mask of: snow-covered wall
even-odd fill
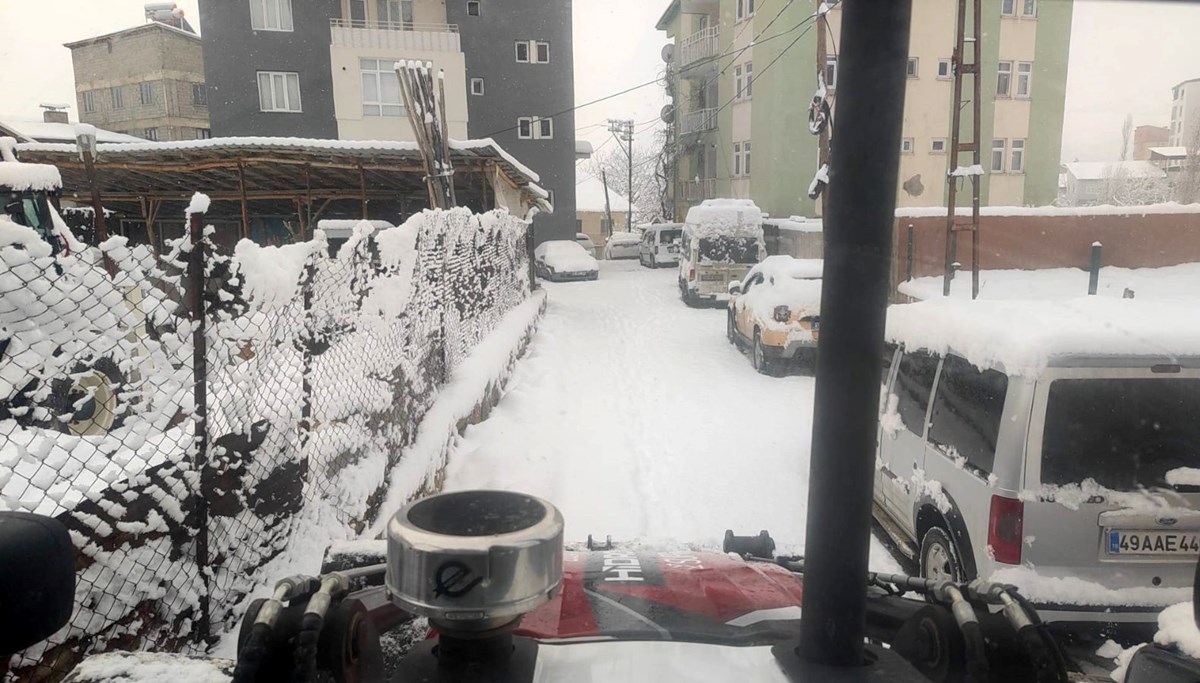
[[[501,210],[479,215],[457,209],[419,213],[400,227],[380,231],[363,221],[333,259],[320,230],[311,242],[266,248],[245,240],[228,256],[181,239],[164,258],[113,237],[98,250],[53,255],[34,233],[12,225],[0,234],[0,340],[7,346],[0,364],[6,394],[0,396],[0,508],[54,514],[69,527],[80,555],[75,615],[69,627],[12,662],[19,675],[71,666],[78,656],[116,646],[162,650],[196,649],[202,632],[218,634],[236,625],[244,598],[265,579],[259,573],[315,515],[350,534],[369,525],[389,494],[389,480],[401,471],[427,472],[418,482],[402,474],[400,487],[409,492],[437,485],[440,456],[421,447],[427,416],[442,431],[444,397],[477,393],[474,406],[496,393],[508,365],[490,373],[481,368],[489,362],[522,348],[543,303],[530,301],[525,237],[528,224]],[[185,303],[198,282],[187,275],[187,259],[202,254],[206,370],[192,364],[198,334]],[[117,413],[116,420],[89,419],[85,434],[67,434],[83,413],[102,403]],[[198,380],[204,382],[204,403],[193,402]],[[208,597],[209,619],[203,619],[201,596]],[[206,446],[196,438],[203,423]]]

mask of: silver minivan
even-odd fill
[[[1188,599],[1200,546],[1200,335],[1163,345],[1131,300],[1089,303],[1064,302],[934,301],[890,307],[878,444],[873,516],[926,578],[990,578],[1019,586],[1049,622],[1153,623],[1162,607]]]
[[[679,259],[680,246],[683,224],[677,223],[664,223],[641,226],[642,239],[639,246],[639,260],[641,265],[651,268],[657,268],[676,264]]]

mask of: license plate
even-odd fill
[[[1194,532],[1131,531],[1119,530],[1109,530],[1107,538],[1107,552],[1111,555],[1193,555],[1200,554],[1200,533]]]
[[[668,247],[668,253],[670,253],[674,254],[679,252],[679,248],[676,246],[672,246]]]

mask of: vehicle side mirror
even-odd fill
[[[75,549],[64,525],[52,518],[21,512],[2,512],[0,516],[0,656],[7,658],[51,636],[68,623],[72,613],[75,588]]]
[[[729,283],[728,290],[729,295],[737,295],[741,294],[742,290],[742,282],[735,280]]]

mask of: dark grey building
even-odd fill
[[[200,14],[212,133],[215,137],[252,135],[358,139],[411,139],[394,77],[385,66],[404,58],[431,62],[445,72],[451,136],[466,137],[491,138],[541,177],[539,184],[552,193],[555,213],[534,218],[537,239],[570,238],[575,234],[575,131],[571,0],[200,0]]]
[[[575,161],[572,0],[508,0],[472,2],[465,0],[446,0],[447,21],[459,25],[471,94],[469,98],[469,130],[471,138],[492,138],[541,176],[540,185],[553,193],[554,213],[534,219],[539,241],[550,238],[571,238],[576,232]],[[477,95],[478,80],[482,79],[483,95]],[[550,120],[548,128],[541,116]]]
[[[335,139],[338,132],[334,112],[330,51],[330,18],[341,16],[341,0],[200,0],[199,8],[211,127],[213,136],[272,136],[326,138]]]

